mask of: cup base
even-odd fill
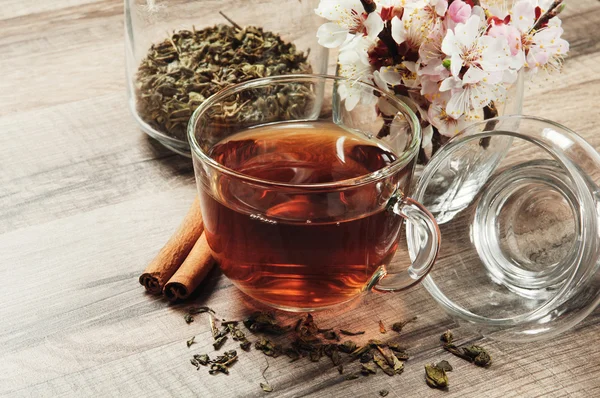
[[[576,250],[578,221],[574,189],[567,183],[568,177],[560,166],[553,160],[537,160],[511,167],[498,174],[483,191],[475,212],[472,227],[472,241],[489,276],[493,282],[503,286],[522,297],[537,299],[546,299],[551,297],[564,282],[577,262]]]

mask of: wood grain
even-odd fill
[[[144,136],[128,113],[124,84],[122,1],[116,0],[60,0],[51,2],[5,0],[0,8],[0,228],[0,394],[9,396],[260,397],[267,395],[258,387],[268,360],[255,350],[241,356],[230,376],[212,376],[189,365],[191,354],[211,351],[207,318],[200,314],[190,326],[183,321],[184,307],[145,294],[136,278],[180,222],[195,192],[190,160],[174,155]],[[494,366],[486,371],[455,360],[449,392],[431,390],[424,384],[423,365],[450,357],[439,348],[438,334],[457,325],[440,310],[421,286],[399,295],[368,295],[347,308],[316,314],[321,327],[359,325],[368,331],[364,338],[379,336],[377,320],[390,323],[417,313],[420,319],[398,337],[413,355],[403,375],[392,378],[382,374],[347,382],[325,361],[288,363],[286,358],[269,359],[265,376],[276,391],[267,396],[296,397],[377,397],[379,389],[390,389],[390,397],[600,397],[600,344],[600,314],[598,310],[573,330],[545,343],[509,344],[484,339],[476,335],[463,336],[488,347],[494,358]],[[539,80],[527,88],[524,113],[553,119],[579,132],[596,147],[600,148],[599,114],[595,105],[600,93],[600,2],[592,0],[570,1],[562,19],[566,38],[572,43],[563,74],[551,80]],[[226,318],[240,318],[255,307],[215,269],[209,276],[205,291],[192,300],[197,305],[209,305]],[[439,266],[452,263],[454,257],[442,255]],[[187,349],[185,342],[194,334],[198,343]],[[292,315],[282,314],[283,319],[294,319]]]

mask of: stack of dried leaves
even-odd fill
[[[312,69],[307,60],[307,54],[297,50],[294,44],[283,41],[279,35],[253,26],[242,28],[234,24],[234,26],[218,25],[197,31],[182,30],[175,32],[161,43],[152,45],[139,67],[136,76],[136,103],[137,111],[141,119],[160,132],[179,140],[186,141],[186,126],[193,111],[208,97],[226,87],[255,78],[296,73],[311,73]],[[298,104],[288,102],[294,95],[286,95],[282,104],[281,98],[271,98],[272,104],[262,104],[265,112],[272,106],[292,108]],[[223,113],[236,111],[223,109]]]

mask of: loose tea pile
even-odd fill
[[[144,121],[159,131],[175,139],[186,141],[186,127],[192,113],[203,101],[223,88],[255,78],[296,73],[311,73],[312,69],[307,60],[308,54],[297,50],[294,44],[283,41],[279,35],[253,26],[242,28],[236,24],[232,26],[220,24],[197,31],[179,30],[162,42],[151,46],[145,59],[141,62],[136,75],[136,86],[137,112]]]
[[[243,321],[243,325],[253,333],[276,336],[293,333],[289,344],[284,346],[262,335],[254,344],[254,348],[266,356],[274,358],[284,355],[292,362],[305,358],[317,363],[324,357],[328,358],[340,374],[345,374],[344,365],[348,366],[352,362],[358,362],[353,372],[347,372],[344,379],[351,380],[377,373],[377,368],[389,376],[403,373],[405,361],[410,359],[406,349],[397,344],[372,339],[360,346],[351,340],[341,341],[343,336],[352,336],[363,335],[365,331],[351,331],[340,329],[338,333],[333,329],[320,329],[310,314],[298,320],[294,325],[280,325],[272,313],[256,312]],[[222,320],[219,327],[211,309],[205,307],[191,308],[184,318],[187,324],[193,322],[193,314],[208,313],[214,347],[217,352],[229,337],[238,342],[242,350],[249,351],[251,344],[244,333],[238,328],[239,322]],[[224,373],[229,375],[229,369],[238,359],[237,350],[229,350],[211,360],[208,354],[196,354],[189,360],[195,368],[207,367],[210,374]],[[406,321],[397,322],[392,330],[399,332],[398,325],[414,321],[416,317]],[[270,392],[274,389],[267,383],[261,383],[261,388],[266,392]],[[194,337],[187,341],[188,348],[194,343]]]
[[[250,352],[252,344],[238,326],[242,323],[250,332],[263,334],[254,343],[254,348],[268,357],[275,358],[286,355],[292,363],[306,357],[313,362],[318,362],[326,356],[341,375],[345,373],[344,380],[352,380],[378,373],[378,369],[390,377],[404,372],[404,364],[410,357],[406,349],[398,344],[372,339],[362,346],[351,340],[346,340],[344,336],[364,335],[365,331],[350,331],[343,329],[336,331],[332,328],[326,329],[319,328],[311,314],[302,317],[293,325],[280,325],[272,313],[255,312],[242,322],[222,319],[220,322],[215,319],[213,310],[207,307],[190,308],[184,318],[187,324],[193,322],[193,315],[207,313],[212,334],[214,351],[219,351],[229,337],[238,343],[242,350]],[[440,338],[444,349],[479,366],[488,367],[491,363],[491,358],[483,348],[473,345],[458,347],[454,345],[452,332],[447,331]],[[198,369],[205,366],[212,375],[220,373],[229,374],[230,368],[238,359],[238,351],[230,349],[212,359],[206,354],[194,354],[190,361],[192,365]],[[435,364],[425,365],[425,381],[431,388],[446,389],[449,384],[446,372],[453,371],[449,361],[443,360]],[[396,322],[389,329],[400,334],[403,327],[418,319],[414,317],[407,320]],[[263,335],[280,336],[291,334],[286,345],[271,340]],[[264,392],[273,392],[273,388],[265,379],[265,383],[259,383]],[[186,342],[188,347],[195,343],[193,337]],[[386,328],[384,323],[379,320],[380,331]],[[381,389],[380,396],[385,396],[390,392]],[[346,371],[349,366],[353,367],[352,371]]]

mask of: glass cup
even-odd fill
[[[294,311],[314,311],[347,302],[372,289],[385,292],[398,291],[415,285],[427,275],[434,263],[440,244],[439,228],[431,215],[421,204],[407,197],[421,140],[420,126],[414,113],[401,101],[369,85],[332,76],[291,75],[258,79],[228,88],[206,100],[193,114],[188,127],[188,133],[207,241],[224,274],[242,291],[253,298],[276,308]],[[331,169],[330,158],[326,158],[331,129],[335,130],[335,161],[347,167],[353,162],[373,170],[350,178],[329,178],[306,182],[304,173]],[[404,219],[420,234],[419,247],[411,265],[404,269],[389,269],[389,264],[396,251]],[[382,154],[388,160],[381,168],[368,163]],[[244,163],[255,165],[248,169],[231,166]],[[288,145],[286,140],[297,143],[301,136],[301,145]],[[268,177],[287,175],[285,180]],[[278,150],[263,153],[273,146]],[[290,129],[298,129],[290,137]]]

